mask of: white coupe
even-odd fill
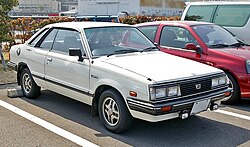
[[[127,130],[131,126],[133,118],[137,118],[152,122],[156,122],[179,117],[183,119],[200,112],[205,111],[209,108],[213,110],[217,109],[221,99],[230,95],[231,90],[228,86],[228,81],[225,73],[219,69],[193,61],[167,54],[162,52],[146,37],[136,27],[123,24],[96,22],[68,22],[47,25],[33,36],[24,44],[12,46],[10,53],[11,60],[8,65],[15,67],[17,74],[18,84],[20,84],[24,95],[29,98],[35,98],[39,96],[42,87],[72,98],[92,106],[92,114],[99,114],[101,120],[106,128],[111,131],[117,133]]]

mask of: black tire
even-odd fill
[[[121,95],[116,91],[112,89],[108,89],[101,94],[99,101],[98,108],[100,119],[101,121],[108,130],[114,133],[120,133],[125,131],[131,126],[133,119]],[[106,112],[105,110],[106,108]]]
[[[223,99],[222,103],[225,104],[233,104],[237,102],[240,98],[241,97],[240,94],[240,89],[237,81],[236,80],[231,74],[227,73],[226,73],[229,79],[229,87],[234,89],[233,90],[233,91],[230,96],[225,98],[226,99]]]
[[[32,99],[36,98],[37,97],[41,94],[41,88],[37,85],[33,79],[31,74],[29,70],[26,68],[22,70],[20,78],[21,88],[23,93],[25,97]]]

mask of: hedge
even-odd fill
[[[52,18],[45,19],[41,19],[23,18],[19,18],[15,20],[10,20],[9,25],[11,26],[10,35],[12,41],[9,42],[5,44],[4,48],[3,46],[3,51],[9,51],[9,50],[11,46],[19,43],[23,43],[29,39],[34,33],[44,26],[52,23],[67,22],[75,21],[75,19],[74,18],[62,17],[50,17]],[[119,18],[120,22],[126,24],[134,25],[135,24],[147,22],[156,21],[165,21],[180,20],[180,17],[178,16],[164,17],[155,17],[138,15],[136,16],[128,16],[123,18]],[[17,42],[15,41],[19,40],[22,42]]]

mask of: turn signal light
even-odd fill
[[[231,92],[229,91],[224,93],[226,94],[225,95],[226,97],[231,95]]]
[[[133,91],[131,91],[130,90],[129,95],[133,97],[137,97],[137,93]]]
[[[171,111],[172,110],[172,106],[164,106],[166,107],[162,107],[161,110],[163,112]]]

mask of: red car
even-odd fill
[[[229,104],[235,103],[239,98],[246,98],[250,99],[250,47],[243,43],[244,41],[237,40],[235,36],[226,30],[219,26],[211,23],[202,22],[186,21],[161,21],[157,22],[144,23],[136,25],[145,35],[158,45],[161,51],[175,55],[190,59],[210,65],[221,69],[225,71],[228,76],[230,84],[234,91],[230,96],[224,99],[224,103]]]

